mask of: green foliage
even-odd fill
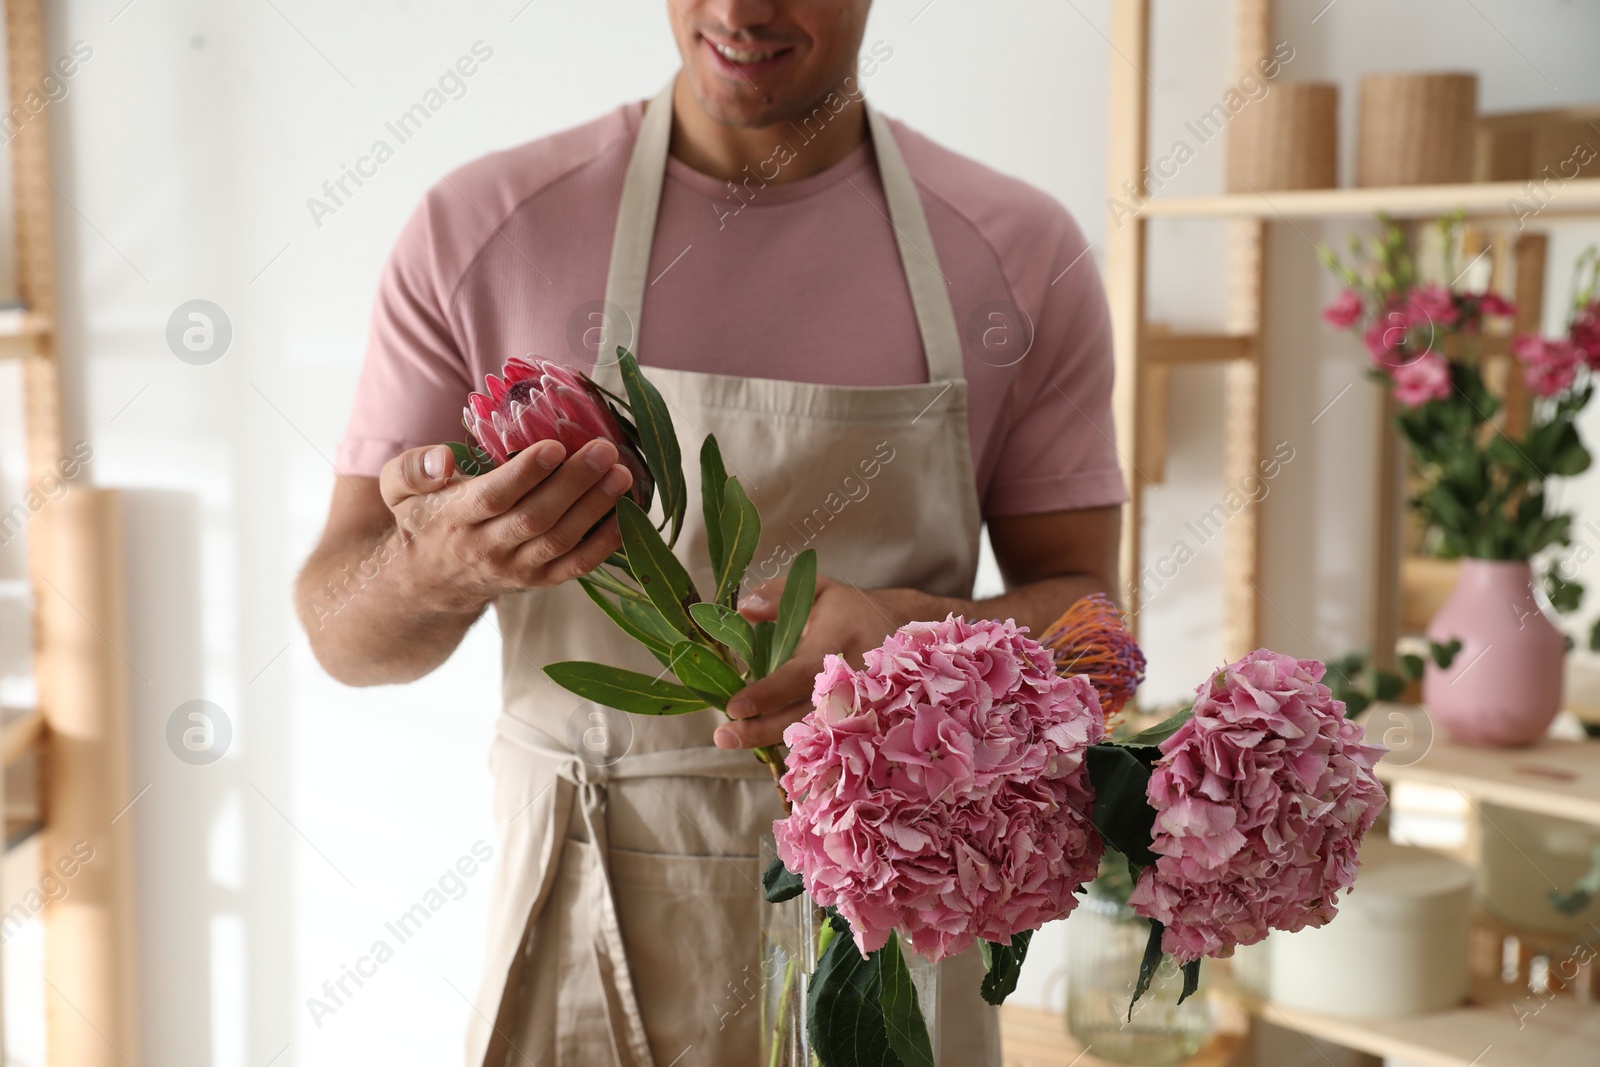
[[[1458,638],[1453,638],[1447,643],[1442,644],[1429,639],[1430,656],[1437,667],[1441,670],[1449,670],[1456,656],[1462,648],[1462,641]]]
[[[1553,561],[1547,569],[1545,576],[1545,587],[1548,598],[1553,609],[1562,614],[1567,614],[1577,610],[1581,605],[1585,589],[1581,582],[1563,577],[1559,572],[1559,564]]]
[[[494,468],[494,463],[488,453],[472,444],[459,442],[447,442],[446,444],[453,454],[455,469],[465,476],[472,477],[485,473]]]
[[[892,934],[884,947],[864,958],[856,948],[845,920],[830,908],[828,925],[834,931],[819,955],[817,967],[809,985],[807,1003],[807,1026],[814,1054],[826,1067],[932,1067],[933,1059],[926,1026],[896,935]]]
[[[780,600],[778,616],[771,640],[768,674],[774,671],[791,657],[799,641],[814,601],[817,559],[815,550],[807,549],[799,554],[791,565]]]
[[[999,1006],[1015,991],[1026,954],[1034,932],[1030,930],[1014,934],[1010,944],[1003,944],[980,941],[978,945],[987,971],[980,988],[981,997],[989,1004]]]
[[[619,668],[586,662],[570,661],[549,664],[543,670],[555,683],[580,696],[605,706],[632,713],[656,716],[680,714],[705,708],[707,704],[705,697],[685,687]]]
[[[789,871],[778,857],[775,856],[762,875],[762,881],[764,897],[768,903],[778,904],[794,898],[804,891],[803,881],[799,875]]]
[[[669,544],[675,544],[687,507],[687,488],[683,474],[681,453],[669,410],[661,395],[642,373],[634,356],[625,349],[618,347],[619,366],[643,457],[654,481],[664,511],[663,526],[671,525]]]
[[[1390,701],[1400,698],[1406,680],[1420,677],[1422,670],[1420,659],[1414,656],[1401,658],[1402,673],[1398,674],[1378,667],[1370,662],[1369,654],[1364,651],[1348,654],[1340,659],[1325,661],[1326,672],[1322,682],[1328,686],[1333,697],[1345,703],[1347,717],[1357,716],[1375,701]]]

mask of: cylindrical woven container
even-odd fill
[[[1469,73],[1371,74],[1361,81],[1357,154],[1357,185],[1367,187],[1467,182],[1472,180],[1477,108],[1477,75]]]
[[[1569,180],[1576,178],[1600,176],[1600,133],[1596,129],[1600,122],[1591,123],[1580,120],[1561,120],[1542,123],[1532,131],[1528,178],[1537,180],[1546,178]]]
[[[1244,109],[1230,125],[1227,164],[1227,191],[1238,192],[1331,188],[1337,185],[1337,132],[1338,86],[1333,83],[1307,82],[1273,82],[1267,95]]]

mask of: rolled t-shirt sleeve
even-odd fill
[[[462,438],[461,414],[472,385],[467,363],[450,325],[448,314],[450,291],[440,273],[429,198],[417,209],[404,228],[384,268],[372,314],[367,348],[350,419],[336,452],[336,465],[341,474],[377,476],[386,460],[408,449]]]
[[[1009,413],[983,510],[989,518],[1116,505],[1128,498],[1118,461],[1112,406],[1114,360],[1110,316],[1099,275],[1082,234],[1063,211],[1053,267],[1036,277],[1055,277],[1054,283],[1038,283],[1043,294],[1023,304],[1033,304],[1034,343],[1012,382],[1006,409]]]

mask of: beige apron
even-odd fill
[[[760,1019],[758,838],[782,812],[769,773],[749,751],[718,751],[710,742],[722,713],[710,710],[662,719],[603,713],[550,683],[537,668],[556,660],[592,660],[656,674],[660,667],[571,584],[500,598],[505,709],[490,758],[501,842],[484,979],[468,1038],[468,1064],[582,1067],[677,1067],[754,1064]],[[864,588],[911,587],[940,595],[970,596],[977,560],[980,518],[968,439],[965,380],[959,334],[916,188],[886,123],[869,109],[869,127],[928,363],[927,385],[849,388],[646,368],[672,410],[684,455],[691,506],[676,550],[702,591],[712,587],[699,504],[699,445],[710,432],[761,512],[764,531],[746,584],[778,576],[805,547],[817,549],[820,574]],[[671,84],[646,111],[625,179],[610,265],[607,299],[629,348],[640,313],[671,132]],[[944,1064],[958,1067],[998,1064],[997,1022],[977,994],[982,967],[972,954],[946,964],[940,1006]],[[615,364],[604,359],[594,376],[620,393]]]

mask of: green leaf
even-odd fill
[[[755,648],[755,631],[751,624],[734,610],[722,604],[710,603],[697,603],[690,606],[689,611],[692,618],[713,639],[734,650],[753,671],[758,663]]]
[[[1133,995],[1130,1001],[1127,1018],[1130,1022],[1134,1005],[1148,989],[1163,958],[1161,943],[1165,926],[1158,920],[1149,920],[1151,929],[1141,961]]]
[[[636,627],[648,633],[668,646],[668,650],[683,638],[666,620],[651,602],[635,599],[620,600],[619,608],[625,617]]]
[[[1373,699],[1381,701],[1392,701],[1399,697],[1404,687],[1404,679],[1392,672],[1375,667],[1369,667],[1366,673],[1367,694]]]
[[[724,550],[721,524],[724,490],[728,477],[718,443],[713,435],[707,435],[703,443],[700,456],[701,468],[701,488],[703,519],[707,538],[709,560],[713,574],[720,574],[724,567]]]
[[[809,984],[807,1002],[807,1029],[815,1056],[828,1067],[903,1067],[890,1043],[881,1004],[881,950],[864,959],[850,936],[848,923],[832,911],[827,922],[836,932],[819,956],[817,966]]]
[[[1436,666],[1441,670],[1448,670],[1462,647],[1462,641],[1458,638],[1453,638],[1446,644],[1441,644],[1430,639],[1429,644],[1430,654]]]
[[[1087,754],[1088,767],[1095,794],[1091,819],[1105,841],[1141,868],[1154,863],[1157,857],[1151,850],[1155,812],[1145,797],[1151,768],[1134,755],[1135,751],[1156,755],[1155,751],[1148,748],[1132,750],[1116,744],[1100,743],[1090,747]]]
[[[708,702],[690,689],[635,672],[599,664],[577,661],[566,661],[547,665],[543,671],[552,681],[571,692],[604,706],[638,714],[655,715],[672,715],[704,709]]]
[[[780,858],[775,856],[762,875],[762,883],[765,900],[771,904],[780,904],[797,896],[805,890],[801,876],[787,869]]]
[[[446,444],[453,454],[455,468],[465,476],[477,476],[494,469],[494,463],[488,453],[474,445],[453,441]]]
[[[1181,968],[1184,977],[1182,989],[1176,1003],[1182,1005],[1186,999],[1197,991],[1202,960],[1196,959],[1184,963]]]
[[[687,489],[683,474],[680,448],[667,405],[661,395],[642,373],[634,356],[625,349],[618,347],[620,369],[644,459],[660,494],[666,523],[671,525],[669,543],[675,543],[687,509]]]
[[[1410,653],[1399,656],[1399,663],[1403,677],[1410,682],[1420,679],[1424,672],[1425,663],[1421,656]]]
[[[1031,930],[1014,934],[1010,945],[997,943],[981,942],[987,972],[980,988],[981,995],[988,1004],[999,1006],[1016,989],[1022,966],[1033,934]]]
[[[716,697],[716,707],[724,708],[728,698],[744,687],[745,682],[738,673],[704,645],[683,641],[674,646],[671,653],[671,669],[684,684],[697,692]]]
[[[755,658],[750,664],[754,677],[758,679],[764,677],[768,674],[774,635],[776,627],[772,621],[762,621],[753,625],[754,637],[752,649]]]
[[[1131,747],[1155,747],[1174,734],[1194,716],[1192,706],[1138,733],[1120,741],[1119,744]]]
[[[699,600],[688,573],[664,542],[644,512],[627,497],[620,497],[616,509],[620,533],[628,558],[631,572],[644,594],[673,628],[685,638],[698,641],[700,635],[684,605]]]
[[[643,646],[665,666],[670,667],[672,647],[677,641],[676,634],[669,640],[664,640],[656,633],[645,627],[639,625],[602,591],[602,587],[587,575],[577,579],[585,592],[618,627]],[[623,600],[623,605],[636,603]]]
[[[771,648],[769,674],[787,661],[798,644],[814,600],[816,573],[816,551],[808,548],[797,556],[790,568],[780,600],[778,615]]]
[[[935,1067],[930,1036],[897,934],[891,932],[885,945],[879,952],[880,985],[879,1006],[884,1018],[889,1044],[903,1067]]]
[[[746,570],[756,550],[761,528],[759,514],[736,478],[728,477],[724,484],[723,499],[719,519],[720,538],[724,554],[721,568],[718,572],[716,593],[713,599],[718,603],[733,605]]]

